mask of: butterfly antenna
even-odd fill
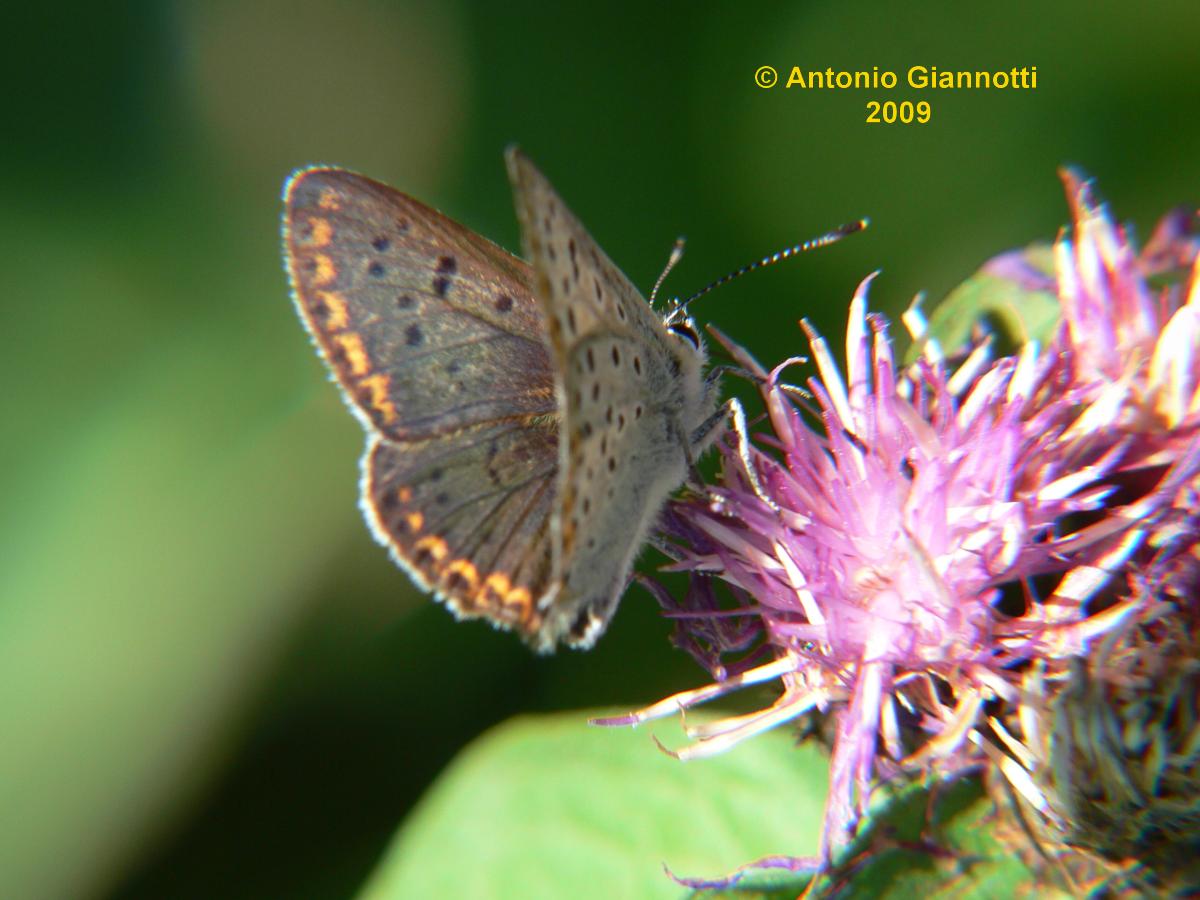
[[[718,279],[677,305],[681,308],[685,308],[692,302],[704,295],[752,271],[769,266],[801,253],[827,246],[868,227],[869,219],[864,218],[856,221],[844,224],[818,237],[796,245],[746,265]]]
[[[682,237],[678,237],[675,242],[666,265],[664,269],[656,281],[649,298],[649,302],[653,304],[657,294],[669,273],[682,258],[685,244],[685,239]]]

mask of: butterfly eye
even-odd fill
[[[700,338],[690,321],[684,320],[669,325],[667,330],[685,339],[692,344],[694,348],[700,349]]]

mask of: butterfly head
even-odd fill
[[[704,371],[708,361],[707,352],[700,330],[695,321],[687,312],[686,304],[673,299],[662,322],[669,339],[669,351],[680,375],[678,382],[682,389],[683,397],[684,420],[693,426],[697,425],[711,414],[716,404],[716,382],[705,378]]]

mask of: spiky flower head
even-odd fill
[[[1065,676],[1051,680],[1039,664],[1027,669],[1022,692],[1021,743],[1009,739],[1010,756],[1005,756],[990,783],[1002,809],[1012,810],[1015,802],[1026,808],[1020,829],[1009,828],[1009,841],[1039,875],[1077,894],[1104,886],[1108,895],[1193,896],[1200,888],[1200,647],[1194,603],[1200,575],[1195,539],[1161,548],[1148,564],[1132,566],[1126,593],[1142,600],[1135,615],[1095,644],[1088,655],[1074,660]],[[1194,536],[1197,517],[1192,513],[1190,525]]]
[[[1060,239],[1055,246],[1055,269],[1063,323],[1054,347],[1071,356],[1073,380],[1088,396],[1117,411],[1106,425],[1116,432],[1136,432],[1159,438],[1173,432],[1194,430],[1200,413],[1200,266],[1194,240],[1180,227],[1178,215],[1165,218],[1148,253],[1139,256],[1125,229],[1113,221],[1104,205],[1096,199],[1090,182],[1071,170],[1061,172],[1074,219],[1073,233]],[[1191,271],[1186,283],[1153,288],[1147,276],[1178,266]]]
[[[1200,645],[1195,638],[1200,621],[1200,521],[1196,458],[1200,420],[1200,271],[1192,214],[1179,209],[1165,217],[1142,253],[1094,196],[1090,183],[1069,170],[1062,173],[1075,225],[1055,246],[1055,275],[1064,318],[1052,346],[1068,364],[1076,391],[1092,405],[1087,419],[1092,455],[1122,448],[1111,478],[1115,493],[1135,494],[1157,478],[1152,504],[1128,534],[1122,568],[1101,601],[1133,608],[1131,615],[1062,672],[1050,675],[1040,659],[1027,669],[1019,706],[996,729],[1007,751],[996,770],[1031,809],[1017,843],[1027,842],[1029,824],[1038,835],[1036,852],[1027,853],[1033,869],[1049,869],[1047,875],[1073,891],[1104,884],[1109,892],[1173,895],[1200,890],[1200,802]]]
[[[707,754],[814,710],[830,715],[834,726],[830,789],[821,848],[816,858],[768,861],[768,865],[818,869],[850,838],[876,786],[908,772],[957,774],[988,761],[998,732],[1018,744],[1004,724],[1019,721],[1023,699],[1022,669],[1035,662],[1050,684],[1061,680],[1096,639],[1117,629],[1143,608],[1142,597],[1096,600],[1098,592],[1144,543],[1149,523],[1156,522],[1196,471],[1200,450],[1187,432],[1196,417],[1196,381],[1189,368],[1165,364],[1161,341],[1196,352],[1192,309],[1200,300],[1194,281],[1175,313],[1152,301],[1122,235],[1069,175],[1077,226],[1074,239],[1061,238],[1056,253],[1064,325],[1046,353],[1030,342],[1018,356],[991,360],[983,342],[952,368],[925,332],[915,308],[905,318],[925,350],[916,365],[897,367],[884,318],[867,312],[868,278],[850,303],[844,379],[825,341],[806,325],[817,375],[806,382],[811,402],[782,380],[793,359],[768,372],[756,370],[772,433],[751,439],[734,433],[723,445],[723,476],[707,497],[674,504],[668,520],[680,568],[693,572],[693,589],[673,609],[680,618],[680,642],[708,664],[717,682],[607,723],[636,725],[749,684],[778,679],[782,693],[769,708],[690,731],[694,743],[675,752],[683,758]],[[1127,495],[1114,492],[1115,478],[1154,459],[1160,479]],[[731,586],[739,607],[720,611],[709,582],[714,575]],[[1147,438],[1146,409],[1176,429],[1171,442]],[[1042,596],[1027,587],[1042,575],[1057,578],[1057,586]],[[756,368],[743,350],[730,348],[750,370]],[[730,628],[728,616],[742,616],[740,628]]]

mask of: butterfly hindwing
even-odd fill
[[[530,428],[511,423],[498,423],[424,441],[404,444],[372,439],[363,461],[363,510],[379,538],[391,547],[397,559],[423,588],[436,592],[460,618],[484,617],[533,638],[543,624],[536,602],[553,590],[550,520],[556,491],[557,427]]]

